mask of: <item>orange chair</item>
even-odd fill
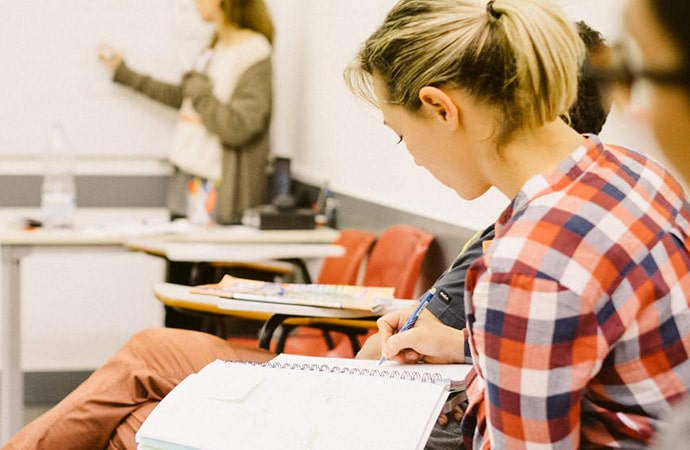
[[[334,243],[345,247],[345,255],[338,257],[329,257],[324,259],[316,282],[319,284],[333,284],[352,285],[357,284],[361,266],[371,247],[375,240],[375,235],[364,231],[353,229],[343,229],[339,237]]]
[[[413,298],[425,256],[434,238],[432,234],[415,227],[404,225],[393,225],[384,230],[375,244],[368,259],[362,285],[369,286],[389,286],[395,288],[395,298]]]
[[[363,262],[376,238],[373,234],[360,230],[350,228],[342,230],[338,238],[334,243],[345,247],[345,254],[339,257],[328,257],[324,259],[316,282],[320,284],[332,284],[353,285],[357,284]],[[302,353],[306,354],[308,348],[310,354],[323,354],[335,345],[332,341],[328,332],[319,330],[319,335],[305,333],[300,336],[302,344]],[[230,337],[226,339],[232,343],[247,345],[257,345],[259,339],[240,337]],[[282,350],[289,330],[281,330],[282,334],[278,338],[278,348]]]
[[[415,227],[404,225],[394,225],[385,229],[376,241],[366,263],[362,285],[369,286],[395,287],[394,294],[396,298],[413,298],[424,260],[434,238],[432,234]],[[325,353],[329,356],[347,357],[352,356],[358,352],[363,341],[371,334],[376,331],[374,321],[360,321],[362,326],[351,327],[347,326],[341,327],[331,322],[320,325],[308,325],[313,328],[321,328],[327,331],[342,331],[349,339],[340,339],[336,346]],[[283,349],[280,340],[277,350],[292,353],[300,353],[305,354],[309,349],[300,346],[298,341],[292,342],[288,341]]]

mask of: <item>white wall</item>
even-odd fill
[[[58,2],[47,0],[35,0],[19,2],[0,2],[0,16],[4,18],[0,31],[0,58],[7,63],[0,73],[0,84],[4,87],[0,111],[4,126],[0,135],[0,155],[10,158],[22,158],[42,156],[50,127],[55,122],[62,123],[70,138],[71,150],[82,159],[101,158],[164,158],[172,141],[171,136],[177,114],[174,109],[149,100],[131,90],[111,83],[112,72],[97,57],[98,45],[109,44],[122,51],[128,63],[137,69],[169,81],[177,80],[208,41],[211,29],[200,20],[193,2],[189,0],[65,0]],[[27,28],[39,29],[41,33],[26,33]]]
[[[482,228],[495,219],[508,202],[501,194],[492,190],[480,199],[467,202],[439,183],[423,169],[416,166],[402,145],[395,145],[397,138],[382,122],[379,112],[356,100],[347,89],[342,78],[342,71],[357,51],[359,46],[381,21],[395,0],[273,0],[269,2],[274,14],[278,31],[275,54],[277,92],[274,129],[274,152],[293,157],[293,174],[305,181],[319,183],[327,179],[336,191],[424,216],[473,229]],[[603,33],[610,43],[617,41],[622,33],[620,19],[624,0],[556,0],[573,20],[583,20]],[[621,114],[614,112],[601,135],[606,141],[630,146],[659,156],[656,143],[645,127],[625,120]]]

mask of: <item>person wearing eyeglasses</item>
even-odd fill
[[[638,58],[634,60],[633,55],[627,55],[630,76],[628,78],[629,83],[643,81],[649,85],[650,91],[648,110],[648,117],[663,152],[685,180],[690,182],[690,158],[688,154],[690,145],[690,3],[682,0],[629,0],[624,20],[638,51]]]
[[[686,182],[690,182],[690,4],[685,0],[629,0],[626,6],[625,19],[626,28],[638,51],[638,59],[628,62],[629,72],[627,79],[628,85],[642,81],[647,83],[649,88],[649,99],[647,116],[663,152]],[[671,424],[661,435],[657,449],[662,450],[673,450],[687,447],[690,437],[690,399],[686,399],[669,414]],[[677,350],[679,358],[689,359],[690,343],[686,338]],[[626,55],[628,60],[633,59],[632,55]]]

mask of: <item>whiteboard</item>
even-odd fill
[[[0,102],[0,158],[36,157],[43,154],[52,123],[63,123],[73,153],[77,156],[98,158],[165,157],[170,146],[176,115],[176,109],[157,103],[130,89],[111,83],[112,71],[96,58],[99,44],[109,44],[122,51],[128,65],[134,69],[168,81],[177,82],[181,74],[188,70],[195,57],[209,40],[212,30],[201,21],[192,0],[22,0],[0,2],[0,59],[3,63],[0,79],[2,98]]]

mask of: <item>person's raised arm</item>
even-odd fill
[[[167,82],[155,79],[147,75],[139,73],[128,67],[124,60],[123,54],[118,50],[106,44],[98,46],[98,58],[113,71],[113,81],[119,84],[127,86],[141,93],[154,100],[158,101],[175,108],[179,108],[182,102],[182,89],[179,84]]]

